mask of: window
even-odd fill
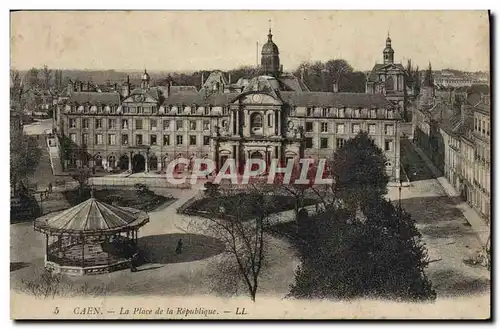
[[[113,129],[117,128],[116,127],[116,119],[109,119],[108,122],[108,128]]]
[[[307,108],[307,112],[306,112],[308,117],[312,116],[313,114],[313,108]]]
[[[210,108],[209,107],[205,107],[204,110],[204,115],[210,115]]]
[[[112,114],[116,114],[116,106],[112,105],[108,108],[110,108],[110,113]]]
[[[152,114],[157,114],[158,113],[158,109],[157,106],[153,106],[152,109]]]
[[[385,125],[385,134],[388,135],[394,135],[394,126],[392,125]]]
[[[84,113],[88,113],[89,111],[89,107],[87,106],[83,106],[83,111]]]
[[[142,119],[136,119],[136,129],[140,130],[143,129],[143,123]]]
[[[344,108],[340,108],[338,111],[339,115],[340,118],[344,118],[345,114],[345,110]]]
[[[190,130],[196,130],[197,128],[197,126],[196,121],[192,120],[190,122]]]
[[[181,135],[177,135],[176,138],[176,144],[178,145],[182,145],[183,143],[183,136]]]
[[[157,135],[150,135],[150,145],[157,145]]]
[[[136,137],[136,145],[143,145],[143,138],[142,134],[137,134]]]
[[[189,145],[196,145],[196,136],[192,135],[190,135],[189,138]]]
[[[210,136],[203,136],[203,145],[205,146],[210,145]]]
[[[128,129],[128,119],[122,119],[122,129]]]
[[[360,109],[355,109],[354,112],[354,116],[355,118],[359,118],[360,116]]]
[[[69,136],[70,134],[70,138],[73,143],[76,143],[76,133],[70,133]]]
[[[227,107],[223,107],[222,110],[222,114],[224,115],[228,115],[228,108]]]
[[[88,134],[82,134],[82,144],[84,145],[88,145],[88,143],[89,137],[88,139]]]
[[[261,114],[259,113],[253,113],[250,118],[251,126],[251,133],[255,133],[259,134],[262,133],[263,119]]]
[[[393,118],[393,110],[387,110],[387,117],[391,119]]]
[[[320,141],[320,148],[325,149],[323,148],[328,148],[328,138],[321,138]]]
[[[89,119],[83,119],[82,121],[82,125],[84,129],[88,129],[89,127]]]
[[[102,112],[103,114],[103,106],[96,106],[97,108],[97,113],[101,114]]]
[[[377,117],[377,113],[376,109],[371,109],[370,112],[370,116],[371,118],[375,118]]]
[[[359,133],[360,129],[360,124],[352,124],[352,133],[356,134]]]
[[[69,121],[70,128],[76,128],[76,119],[72,118],[70,118]]]
[[[386,151],[392,151],[393,149],[393,141],[389,139],[390,140],[385,140],[385,144],[384,149]]]
[[[312,132],[313,130],[313,122],[306,122],[306,132]]]
[[[155,119],[150,119],[150,130],[157,130],[157,120]]]
[[[182,114],[183,110],[181,106],[177,107],[177,114]]]
[[[137,109],[137,113],[140,114],[144,114],[144,108],[142,106],[138,106]]]
[[[273,122],[272,118],[273,120],[272,116],[273,116],[270,112],[267,116],[268,125],[269,127],[273,127]]]
[[[306,146],[304,147],[309,148],[313,148],[313,142],[312,138],[308,137],[307,139],[306,137]]]
[[[328,123],[326,122],[322,122],[321,125],[321,132],[328,132]]]
[[[179,130],[183,129],[183,120],[177,120],[176,123],[176,129]]]
[[[342,138],[337,138],[336,141],[336,148],[339,149],[343,147],[345,140]]]
[[[206,120],[204,120],[203,123],[203,130],[205,131],[209,131],[210,129],[210,121]]]
[[[100,145],[104,144],[103,143],[103,135],[101,134],[96,134],[95,137],[95,144]]]
[[[123,106],[122,109],[124,114],[129,114],[130,112],[130,111],[129,107],[125,106]]]
[[[95,128],[98,129],[102,128],[102,119],[95,119]]]
[[[376,125],[374,124],[369,124],[368,127],[368,131],[370,135],[375,135],[376,133]]]
[[[196,106],[191,106],[190,111],[190,113],[194,115],[195,113],[196,115]]]
[[[128,136],[129,138],[128,134],[123,134],[122,137],[122,145],[127,145],[129,144],[129,140]]]
[[[337,124],[336,127],[336,133],[339,134],[343,134],[345,133],[345,129],[343,128],[345,128],[344,124]]]
[[[163,130],[169,130],[170,128],[170,120],[163,120]]]
[[[163,135],[163,145],[166,146],[170,145],[170,135]]]
[[[116,143],[116,138],[115,134],[108,134],[108,145],[115,145]]]
[[[325,117],[329,115],[329,109],[327,108],[323,108],[322,111],[322,116]]]

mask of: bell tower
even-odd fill
[[[394,51],[392,48],[390,35],[389,37],[389,33],[386,40],[386,46],[384,50],[383,51],[383,63],[386,64],[393,64],[394,62]]]
[[[281,73],[279,54],[279,50],[277,46],[272,40],[273,34],[272,36],[271,28],[269,28],[268,41],[263,45],[261,53],[261,67],[264,74],[276,77],[278,77]]]

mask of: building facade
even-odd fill
[[[491,184],[490,175],[491,171],[490,128],[490,103],[482,103],[475,106],[465,105],[462,106],[462,113],[452,118],[448,124],[443,126],[441,130],[444,140],[445,151],[444,168],[444,172],[445,176],[462,198],[468,202],[474,209],[484,217],[485,221],[489,224],[491,217]]]
[[[188,158],[197,157],[213,159],[219,170],[227,159],[235,159],[241,168],[249,158],[258,158],[269,162],[274,159],[283,161],[305,157],[317,158],[329,158],[344,142],[363,130],[368,132],[387,157],[387,172],[393,180],[399,181],[400,165],[399,161],[400,117],[397,107],[381,93],[356,93],[310,92],[302,81],[291,75],[283,72],[279,59],[279,51],[269,30],[268,40],[262,49],[261,65],[266,74],[234,84],[219,71],[213,72],[202,85],[202,90],[195,92],[189,88],[178,88],[174,91],[174,86],[150,86],[150,76],[144,71],[140,87],[131,90],[130,84],[124,83],[121,93],[74,92],[58,107],[58,135],[71,141],[72,152],[68,152],[67,167],[77,166],[85,163],[106,170],[153,171],[162,172],[172,160],[181,157]],[[88,156],[82,159],[76,151],[82,148]]]

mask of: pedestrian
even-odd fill
[[[177,244],[176,251],[175,249],[176,254],[181,254],[182,252],[182,239],[179,239],[179,240]]]
[[[133,272],[137,272],[136,264],[136,260],[138,255],[138,253],[134,253],[131,258],[130,261],[130,271]]]
[[[48,187],[49,188],[49,192],[52,193],[52,184],[50,181]]]

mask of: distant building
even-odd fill
[[[280,62],[278,47],[272,39],[272,34],[270,29],[267,42],[263,45],[261,55],[261,70],[265,74],[232,83],[230,76],[220,71],[214,71],[206,79],[202,78],[202,88],[198,91],[188,86],[151,86],[149,74],[145,71],[142,77],[141,86],[132,90],[129,81],[123,84],[120,92],[101,93],[89,91],[73,90],[58,108],[58,134],[63,138],[68,138],[75,152],[68,152],[67,167],[88,164],[100,170],[163,171],[170,162],[177,158],[205,157],[214,160],[219,170],[227,159],[235,159],[241,168],[249,158],[263,159],[268,163],[274,159],[282,161],[307,157],[318,159],[331,157],[334,151],[362,130],[367,131],[388,158],[386,169],[392,180],[399,181],[401,118],[396,106],[382,93],[338,93],[332,85],[332,92],[310,92],[302,80],[283,71]],[[394,72],[394,77],[383,78],[386,85],[393,78],[388,95],[393,98],[404,92],[404,80],[398,67],[388,62],[380,72]],[[89,156],[88,160],[79,158],[77,150],[83,148]]]

